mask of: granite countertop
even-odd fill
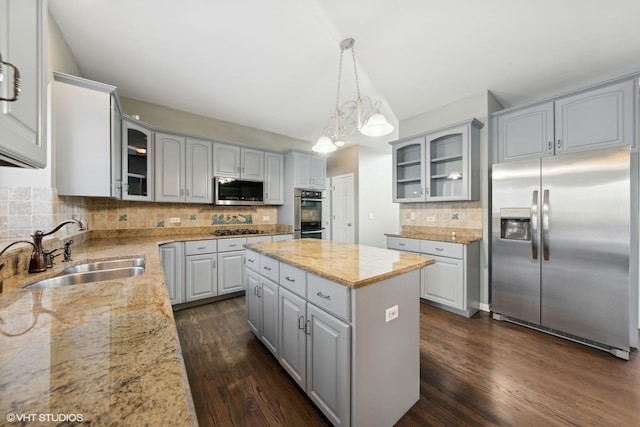
[[[431,258],[385,249],[367,246],[333,241],[310,239],[257,243],[244,245],[249,249],[302,269],[306,271],[352,288],[358,288],[416,269],[435,263]]]
[[[169,236],[123,237],[112,239],[89,239],[73,246],[73,263],[56,262],[53,268],[42,273],[30,274],[24,271],[4,280],[3,291],[0,295],[0,417],[4,422],[6,414],[80,414],[85,422],[101,425],[127,424],[132,425],[198,425],[160,259],[158,245],[175,241],[215,239],[208,231]],[[39,290],[25,290],[23,286],[55,275],[67,267],[88,261],[137,256],[146,256],[145,273],[130,278]]]
[[[385,233],[386,236],[392,237],[409,238],[413,239],[437,241],[464,244],[470,244],[474,242],[482,240],[482,234],[479,235],[461,230],[456,231],[454,236],[450,231],[446,232],[440,231],[418,231],[404,230],[399,233]]]

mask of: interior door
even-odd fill
[[[629,298],[630,208],[630,147],[622,147],[568,154],[542,159],[543,217],[541,319],[542,325],[623,349],[629,349]]]
[[[540,323],[540,229],[539,224],[540,190],[540,159],[532,159],[493,165],[492,176],[492,302],[494,312],[538,324]],[[521,232],[528,230],[528,234]]]
[[[333,217],[332,230],[332,240],[350,243],[355,243],[355,234],[354,230],[355,226],[354,201],[354,174],[347,174],[338,176],[332,178],[333,183],[332,200],[331,204],[332,208]]]

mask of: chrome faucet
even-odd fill
[[[45,251],[42,246],[42,241],[43,237],[50,235],[54,233],[64,226],[68,224],[77,224],[80,231],[86,230],[86,228],[82,221],[73,219],[64,221],[59,224],[51,230],[45,233],[40,230],[37,230],[31,235],[35,249],[35,252],[41,257],[43,262],[45,266],[45,270],[31,271],[31,266],[28,272],[32,273],[34,272],[45,271],[47,267],[52,267],[53,263],[53,251]]]

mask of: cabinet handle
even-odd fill
[[[257,292],[258,286],[255,286],[254,289],[254,295],[258,296],[257,295],[259,294]]]
[[[295,282],[295,279],[293,279],[288,276],[286,276],[285,279],[286,280],[290,282]]]
[[[13,69],[14,80],[13,89],[13,97],[0,97],[0,101],[14,102],[14,101],[18,100],[21,91],[20,84],[21,86],[20,79],[20,74],[19,70],[15,65],[8,62],[3,61],[0,54],[0,70],[3,65],[7,66]]]
[[[254,263],[256,261],[252,260],[254,259],[248,258],[247,257],[246,262]]]
[[[308,320],[305,322],[304,329],[305,334],[309,335],[311,334],[310,329],[310,321]]]
[[[422,187],[420,190],[420,194],[421,196],[424,195],[424,190]]]
[[[263,270],[264,269],[268,271],[270,271],[273,269],[269,268],[271,267],[263,266]]]
[[[184,190],[182,189],[180,189],[180,196],[183,196],[184,194]]]
[[[556,151],[559,152],[561,151],[561,141],[559,138],[557,141]]]
[[[259,297],[263,296],[261,294],[261,287],[257,286],[256,289],[257,293],[255,294]]]
[[[305,326],[304,316],[300,316],[298,320],[298,326],[300,330],[303,330]]]
[[[550,139],[550,141],[548,141],[548,152],[552,152],[553,148],[553,143]]]
[[[406,244],[401,242],[399,243],[398,244],[398,245],[403,247],[407,245]]]
[[[439,252],[444,251],[444,248],[440,248],[436,247],[436,249],[435,247],[436,251],[441,251]]]
[[[213,267],[211,268],[215,269],[216,267],[216,262],[214,259],[213,263]]]
[[[242,167],[241,169],[241,173],[243,173],[243,175],[245,171],[245,167]]]
[[[197,247],[197,250],[203,250],[207,248],[203,246],[204,247]]]
[[[239,165],[237,168],[237,172],[240,173],[241,169]]]
[[[322,294],[322,293],[320,290],[318,293],[317,291],[317,296],[319,296],[321,298],[328,300],[330,300],[330,295],[326,295]]]
[[[186,191],[186,196],[190,196],[190,193],[188,188]]]
[[[229,244],[229,247],[233,247],[237,246],[237,244]]]

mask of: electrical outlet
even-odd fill
[[[368,215],[368,219],[371,220],[375,219],[375,217],[374,213],[370,212]]]
[[[271,218],[267,215],[264,215],[262,219],[264,220],[262,221],[269,221],[270,219]]]
[[[427,222],[433,222],[435,221],[435,217],[428,217],[426,218]]]
[[[181,221],[179,217],[171,217],[170,219],[170,223],[180,223]]]
[[[415,212],[410,212],[410,218],[411,220],[415,220],[416,219],[416,215]]]
[[[386,309],[386,322],[388,322],[392,320],[397,318],[399,314],[399,310],[398,305],[396,305]]]

